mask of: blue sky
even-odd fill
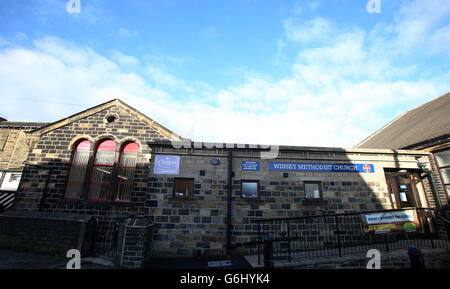
[[[195,140],[274,144],[352,147],[401,113],[433,99],[450,91],[450,2],[433,0],[379,0],[382,13],[368,13],[366,0],[259,1],[255,0],[209,1],[80,0],[81,13],[68,13],[65,6],[69,0],[1,0],[0,6],[0,93],[2,100],[1,114],[15,121],[53,121],[114,98],[119,98],[181,135]]]

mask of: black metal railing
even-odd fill
[[[272,250],[270,254],[274,260],[283,260],[290,261],[294,259],[328,256],[341,256],[345,254],[363,253],[371,249],[376,249],[383,251],[406,248],[410,246],[427,247],[446,247],[448,243],[444,225],[437,217],[436,210],[429,208],[415,208],[419,225],[416,232],[401,231],[379,234],[369,233],[363,218],[365,214],[374,213],[403,211],[407,209],[370,211],[300,217],[252,220],[257,224],[258,235],[256,242],[250,242],[257,245],[258,260],[261,265],[262,246],[270,239]]]

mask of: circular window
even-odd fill
[[[109,115],[105,116],[104,121],[103,119],[104,124],[108,126],[112,126],[116,124],[118,120],[118,116],[114,114]]]
[[[107,123],[111,123],[115,122],[116,118],[115,116],[110,116],[106,118]]]

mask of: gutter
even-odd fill
[[[228,150],[228,178],[227,191],[228,189],[227,196],[227,221],[226,242],[226,249],[227,255],[230,255],[232,247],[231,240],[232,234],[232,188],[233,168],[232,158],[233,158],[232,150]]]

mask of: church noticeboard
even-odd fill
[[[419,228],[419,224],[415,208],[410,210],[405,210],[392,212],[370,213],[362,215],[364,224],[365,232],[369,234],[379,234],[395,232],[416,232]]]
[[[180,160],[180,156],[158,155],[156,155],[155,158],[154,170],[154,174],[169,174],[178,175],[179,173]]]
[[[241,167],[242,171],[259,171],[260,169],[260,162],[258,161],[242,161],[241,163]]]

